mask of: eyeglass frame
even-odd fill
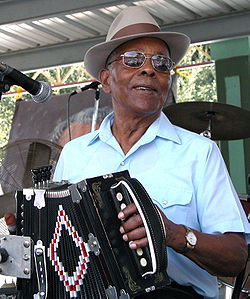
[[[107,63],[106,67],[107,67],[112,64],[112,63],[117,61],[122,60],[123,65],[129,68],[135,69],[139,69],[140,68],[145,64],[146,60],[147,59],[151,58],[151,63],[155,71],[166,74],[171,72],[171,69],[172,71],[175,65],[175,62],[169,57],[164,55],[158,54],[153,55],[144,53],[139,51],[126,51],[113,60],[111,62]],[[130,52],[135,53],[143,54],[144,58],[145,58],[142,64],[139,66],[137,67],[136,65],[135,67],[125,64],[124,59],[126,53],[132,53]],[[171,68],[167,71],[166,72],[157,70],[154,65],[153,61],[153,57],[156,57],[154,56],[158,56],[166,58],[172,62],[172,64]]]

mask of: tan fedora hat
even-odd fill
[[[113,50],[122,44],[133,39],[144,37],[153,37],[158,38],[166,42],[170,50],[170,55],[175,64],[179,62],[185,54],[190,44],[190,38],[184,34],[175,32],[161,32],[159,25],[147,11],[146,9],[140,6],[132,6],[125,9],[115,18],[110,27],[105,42],[100,43],[90,48],[86,53],[84,60],[85,67],[88,73],[96,79],[98,80],[100,70],[105,68],[106,60]]]

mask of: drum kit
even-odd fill
[[[173,124],[194,132],[198,133],[203,136],[216,141],[243,139],[250,137],[250,111],[232,105],[215,102],[199,102],[187,102],[172,104],[164,108],[163,111],[168,118]],[[226,299],[231,298],[236,281],[236,278],[230,277],[219,277],[220,298]],[[250,272],[250,263],[248,262],[245,270],[245,274],[242,280],[242,289],[239,299],[250,298],[250,279],[248,279]],[[246,195],[239,195],[243,207],[249,221],[250,221],[250,194]]]

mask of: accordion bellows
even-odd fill
[[[31,279],[18,279],[17,286],[24,299],[33,298],[36,293],[40,298],[59,299],[70,298],[103,299],[107,298],[118,299],[134,298],[137,296],[166,286],[170,282],[166,272],[167,264],[167,258],[164,229],[161,217],[142,185],[135,179],[130,178],[128,171],[116,173],[84,180],[76,184],[54,184],[47,188],[39,190],[35,189],[17,191],[17,235],[30,236],[34,244],[34,260]],[[134,202],[142,218],[149,242],[147,247],[136,250],[130,249],[129,244],[123,240],[119,230],[121,223],[117,216],[118,212],[130,202]]]

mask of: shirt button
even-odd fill
[[[122,160],[121,165],[124,166],[125,164],[124,160],[123,162]]]
[[[168,202],[166,201],[168,200],[164,200],[163,203],[163,205],[167,205]]]

